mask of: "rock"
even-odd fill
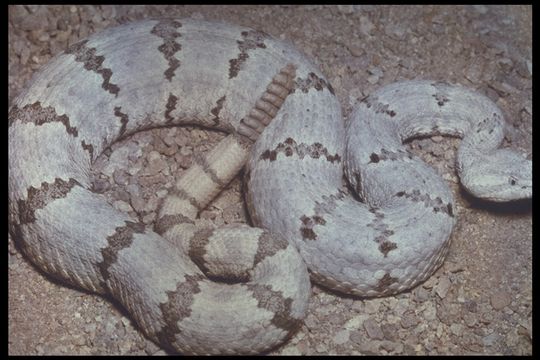
[[[130,201],[133,208],[137,213],[140,213],[145,210],[144,209],[146,205],[146,200],[141,197],[132,195],[131,197],[131,201]]]
[[[360,32],[365,35],[370,35],[369,33],[373,30],[375,26],[374,25],[370,20],[369,18],[365,16],[361,16],[359,22],[360,26],[359,27]]]
[[[178,151],[178,145],[173,142],[172,145],[168,145],[162,138],[155,136],[157,137],[154,137],[153,145],[155,150],[156,151],[167,156],[168,156],[172,155]]]
[[[120,211],[127,212],[133,211],[133,208],[126,202],[122,200],[118,200],[113,203],[113,207]]]
[[[392,352],[401,353],[403,350],[403,346],[402,344],[398,342],[394,342],[386,340],[383,340],[380,345],[380,347],[388,352]]]
[[[95,332],[97,328],[97,327],[96,323],[92,322],[90,323],[85,325],[83,329],[84,332],[88,334],[93,335]]]
[[[510,304],[512,299],[511,295],[505,291],[501,291],[496,293],[491,296],[490,300],[492,307],[496,310],[500,310],[504,308]]]
[[[478,305],[476,301],[466,299],[463,303],[463,308],[464,308],[469,312],[476,313],[478,308]]]
[[[163,159],[162,158],[161,154],[157,151],[156,150],[152,150],[146,156],[149,163],[159,160]]]
[[[107,179],[97,178],[93,183],[93,191],[97,193],[103,193],[110,189],[111,185],[109,181]]]
[[[169,191],[166,189],[163,189],[156,191],[156,196],[159,198],[163,198],[167,195]]]
[[[157,198],[157,196],[152,195],[148,200],[145,205],[144,210],[145,211],[149,213],[155,211],[157,207],[159,202],[159,198]]]
[[[422,314],[422,317],[426,320],[431,321],[436,319],[437,318],[437,314],[435,305],[434,304],[430,302],[431,303],[427,303],[424,310]]]
[[[350,319],[344,324],[344,328],[349,330],[358,329],[369,316],[365,314],[361,314],[361,315],[354,316],[354,317]]]
[[[444,299],[450,287],[451,283],[448,277],[444,276],[439,279],[439,280],[437,284],[434,288],[435,291],[438,296],[442,299]]]
[[[129,163],[128,156],[134,151],[133,146],[122,146],[114,150],[111,154],[108,163],[103,167],[102,171],[106,176],[112,177],[114,170],[119,169],[125,169],[125,164]]]
[[[409,299],[407,298],[401,298],[403,299],[399,299],[395,305],[391,307],[396,315],[400,316],[408,310],[410,304],[409,303]]]
[[[373,318],[369,318],[364,321],[363,325],[370,338],[380,340],[384,339],[384,335],[380,327],[375,321]]]
[[[148,214],[144,216],[143,215],[142,221],[143,223],[148,225],[155,221],[156,215],[156,213],[154,212],[152,212]]]
[[[375,75],[371,75],[369,76],[368,76],[367,80],[369,83],[374,85],[374,84],[378,83],[379,79],[380,79],[379,76]]]
[[[525,336],[530,339],[532,339],[532,337],[530,331],[525,327],[521,325],[519,325],[517,331],[518,334],[524,336]]]
[[[296,347],[299,350],[300,354],[298,355],[306,354],[310,354],[311,352],[310,345],[308,341],[299,341]]]
[[[281,350],[281,355],[302,355],[302,354],[298,348],[294,345],[290,345],[288,346],[287,346],[282,349]]]
[[[435,276],[432,276],[428,278],[421,286],[426,289],[431,289],[435,286],[436,278]]]
[[[319,342],[316,346],[315,348],[318,353],[327,353],[328,351],[328,346],[322,342]]]
[[[126,202],[126,203],[130,201],[130,196],[128,192],[123,189],[119,188],[120,189],[116,189],[112,195],[113,198],[117,200],[121,200]]]
[[[139,177],[139,184],[142,186],[148,186],[159,183],[164,184],[166,180],[166,176],[161,173],[151,176],[143,176]]]
[[[383,71],[378,67],[371,67],[367,69],[368,72],[373,75],[378,77],[382,77],[383,75]]]
[[[346,329],[339,331],[333,338],[333,342],[338,345],[340,345],[345,343],[350,340],[349,339],[350,335],[350,331]]]
[[[398,339],[398,326],[395,324],[387,323],[383,323],[385,324],[381,324],[381,329],[384,335],[384,338],[391,341],[394,341]]]
[[[159,173],[166,169],[168,166],[167,162],[164,159],[160,158],[160,159],[153,161],[149,161],[149,164],[144,171],[143,175],[154,175]]]
[[[318,319],[311,313],[309,313],[306,318],[305,317],[304,323],[308,329],[315,329],[318,323]]]
[[[362,354],[373,355],[378,354],[379,352],[379,341],[364,341],[359,343],[357,348]]]
[[[379,308],[380,304],[380,299],[369,299],[371,300],[366,300],[364,303],[364,311],[368,314],[373,314],[377,312]]]
[[[348,44],[347,47],[352,56],[357,57],[359,57],[363,55],[364,53],[365,52],[361,46],[354,44]]]
[[[415,311],[406,311],[401,318],[401,326],[406,329],[407,329],[416,325],[420,322],[420,321],[414,312]]]
[[[494,332],[484,337],[483,337],[482,341],[485,347],[486,346],[491,346],[495,344],[501,337],[500,335]]]
[[[18,23],[18,27],[26,31],[45,31],[48,27],[49,23],[48,22],[49,17],[47,13],[48,11],[45,6],[42,8],[38,8],[36,12],[21,17],[21,21]]]
[[[130,184],[126,186],[125,190],[129,193],[131,197],[135,197],[140,196],[140,189],[138,185],[136,184]]]
[[[121,169],[116,169],[113,173],[113,178],[116,184],[121,185],[127,185],[129,181],[129,177],[125,170]]]
[[[419,302],[424,302],[429,299],[430,295],[430,294],[424,287],[420,286],[418,286],[413,292],[414,297],[413,300]]]
[[[143,167],[143,160],[141,159],[139,159],[135,164],[131,164],[127,170],[127,173],[132,176],[134,176],[138,174],[141,170]]]
[[[358,301],[354,301],[351,308],[356,311],[359,312],[363,312],[364,310],[364,302],[360,300],[356,300]]]
[[[477,319],[476,316],[470,313],[463,315],[463,319],[467,327],[474,328],[477,323]]]
[[[463,325],[456,323],[452,323],[450,327],[450,331],[453,332],[451,333],[459,337],[461,337],[463,333]]]
[[[192,156],[186,155],[184,155],[179,152],[178,151],[175,155],[175,161],[177,162],[178,166],[182,168],[182,169],[186,169],[190,167],[192,163]]]

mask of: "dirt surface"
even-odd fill
[[[318,63],[336,91],[346,115],[357,99],[388,83],[404,79],[434,79],[458,83],[484,93],[500,106],[509,125],[505,146],[531,154],[532,142],[532,9],[528,6],[454,6],[147,6],[10,6],[9,11],[9,101],[14,98],[36,70],[69,45],[100,29],[143,18],[169,16],[225,21],[258,29],[293,43]],[[381,299],[362,299],[339,296],[314,285],[307,318],[295,336],[271,354],[501,354],[530,355],[532,351],[532,220],[529,203],[496,207],[475,201],[461,191],[454,170],[455,151],[460,140],[435,137],[411,142],[410,149],[436,168],[449,183],[456,199],[458,222],[453,234],[450,252],[443,266],[426,282],[409,292]],[[9,354],[166,354],[157,345],[145,338],[122,308],[108,299],[55,282],[32,266],[10,239],[8,247],[9,275]],[[190,166],[193,153],[208,151],[224,134],[193,128],[156,129],[138,134],[116,145],[97,161],[95,184],[117,208],[132,212],[148,225],[153,222],[158,198],[164,196],[176,173]],[[240,176],[200,215],[217,223],[246,222]]]

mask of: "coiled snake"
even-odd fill
[[[429,277],[444,260],[455,219],[452,194],[436,172],[406,151],[401,142],[417,135],[448,134],[464,138],[458,152],[457,169],[462,183],[473,195],[497,202],[532,197],[531,162],[510,150],[497,150],[502,140],[504,122],[501,112],[489,99],[463,88],[439,82],[415,81],[391,84],[361,100],[345,123],[332,87],[317,68],[291,45],[249,28],[188,19],[144,20],[110,29],[74,44],[43,67],[9,109],[9,201],[10,231],[27,257],[44,271],[67,282],[103,294],[109,294],[123,304],[147,336],[174,351],[205,354],[259,353],[280,343],[303,321],[310,293],[308,267],[314,281],[341,292],[362,296],[384,296],[408,289]],[[161,204],[153,231],[111,206],[93,190],[89,175],[92,163],[100,153],[118,139],[152,127],[194,124],[231,133],[182,175]],[[215,228],[199,224],[197,215],[246,163],[247,204],[254,223],[264,229],[235,225]],[[362,202],[355,199],[349,189],[356,191]],[[212,281],[226,278],[234,284]],[[342,182],[345,171],[349,184]]]

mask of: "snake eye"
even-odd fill
[[[510,176],[509,181],[510,185],[515,185],[517,181],[516,180],[515,178],[511,177]]]

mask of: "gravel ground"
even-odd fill
[[[225,21],[255,28],[292,42],[317,62],[332,84],[347,115],[355,100],[386,84],[402,79],[435,79],[459,83],[484,93],[500,106],[510,126],[504,145],[532,154],[532,10],[530,6],[481,6],[170,6],[9,6],[9,101],[14,98],[35,71],[67,46],[103,28],[146,17],[172,16]],[[501,354],[532,355],[532,221],[530,203],[496,207],[475,201],[461,191],[454,171],[455,152],[460,140],[435,137],[411,142],[410,149],[436,168],[449,183],[456,199],[458,222],[453,234],[450,252],[443,266],[426,282],[409,292],[386,298],[365,300],[337,295],[314,285],[307,319],[295,336],[271,354]],[[9,354],[166,354],[159,347],[141,335],[122,308],[105,298],[69,287],[52,280],[32,266],[9,238]],[[149,225],[154,220],[157,201],[172,183],[174,173],[190,166],[193,154],[209,150],[224,134],[193,128],[156,129],[138,134],[118,144],[101,156],[96,165],[95,183],[115,207],[131,212]],[[200,215],[217,223],[247,222],[239,177]]]

